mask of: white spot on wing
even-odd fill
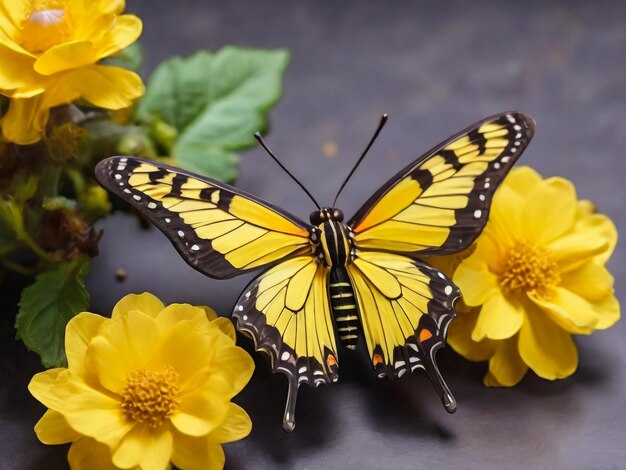
[[[485,201],[485,199],[486,199],[484,194],[480,194],[479,197],[480,201]]]
[[[450,295],[451,294],[453,290],[452,286],[449,285],[445,287],[444,291],[446,295]]]
[[[180,236],[178,237],[184,237],[184,232],[181,230],[180,230],[176,233]]]
[[[140,199],[142,198],[138,195],[133,195],[133,198],[138,201],[142,200]]]
[[[289,359],[290,357],[290,353],[288,351],[284,351],[281,356],[281,360],[285,361]]]
[[[506,116],[507,120],[511,123],[515,123],[516,122],[514,117],[512,115],[508,115]]]
[[[474,216],[477,220],[478,219],[481,217],[482,213],[482,211],[477,209],[477,210],[474,211]]]
[[[119,174],[115,174],[114,177],[117,181],[118,180],[122,179],[122,176]]]
[[[157,206],[157,204],[153,202],[151,202],[148,204],[148,208],[151,209],[155,209]]]
[[[199,251],[200,248],[199,247],[197,244],[195,244],[191,246],[191,250],[194,251]]]

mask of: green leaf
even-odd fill
[[[224,181],[233,181],[237,175],[237,160],[235,152],[255,145],[254,132],[264,130],[267,126],[267,114],[282,94],[282,78],[290,57],[286,50],[245,49],[228,46],[216,53],[200,52],[186,59],[175,58],[162,64],[155,72],[149,83],[147,92],[139,107],[139,114],[145,119],[158,119],[176,128],[179,134],[172,150],[172,156],[184,167]]]
[[[88,295],[84,282],[90,267],[90,259],[79,259],[62,264],[53,269],[44,272],[38,275],[34,283],[23,290],[16,319],[17,337],[21,339],[29,349],[39,354],[45,367],[63,366],[66,362],[64,347],[65,328],[70,319],[80,312],[85,311],[88,305]]]
[[[148,83],[145,95],[138,104],[137,113],[141,118],[148,120],[153,116],[181,131],[187,127],[204,109],[208,103],[209,89],[209,81],[211,77],[211,64],[213,60],[213,54],[207,51],[200,51],[185,59],[176,57],[161,63],[153,73]]]

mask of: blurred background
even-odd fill
[[[626,228],[626,154],[626,86],[626,3],[617,1],[523,2],[400,1],[389,2],[289,0],[257,2],[129,0],[126,7],[144,21],[145,78],[161,60],[175,55],[186,56],[201,48],[215,50],[225,45],[289,49],[292,58],[286,73],[283,97],[272,113],[266,142],[322,204],[329,202],[366,144],[383,112],[391,116],[376,144],[343,193],[339,205],[349,217],[379,186],[406,164],[452,134],[489,115],[515,109],[531,114],[537,122],[536,136],[519,163],[531,165],[544,176],[562,175],[575,183],[579,197],[595,201],[598,211],[609,215],[622,233]],[[439,353],[440,367],[460,405],[456,415],[446,414],[425,375],[416,375],[394,382],[376,380],[364,356],[353,355],[343,362],[341,382],[328,388],[300,391],[297,431],[289,435],[280,430],[287,383],[282,376],[272,375],[266,361],[256,355],[257,369],[251,383],[237,400],[253,418],[251,437],[226,447],[226,469],[428,468],[621,468],[624,456],[626,358],[625,327],[619,322],[613,329],[577,339],[580,355],[579,371],[568,379],[550,384],[530,374],[512,390],[483,388],[482,379],[486,365],[467,362],[448,349]],[[109,313],[116,300],[130,292],[152,291],[167,303],[177,301],[211,305],[226,316],[249,277],[220,282],[211,280],[190,269],[157,230],[143,231],[132,216],[117,213],[100,225],[105,231],[88,285],[91,296],[91,311]],[[23,391],[40,363],[19,343],[2,344],[10,360],[3,361],[0,390],[0,468],[65,468],[66,448],[47,448],[36,441],[32,428],[44,409]],[[238,186],[305,218],[313,208],[306,196],[259,148],[242,153]],[[619,243],[609,267],[616,279],[615,288],[622,305],[625,298],[626,254]],[[124,283],[115,281],[115,271],[121,267],[128,272]]]

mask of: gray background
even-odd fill
[[[562,175],[575,182],[580,197],[595,200],[599,211],[608,214],[622,232],[626,227],[625,202],[626,86],[626,2],[449,2],[281,1],[247,2],[130,0],[127,8],[144,18],[147,73],[163,58],[227,44],[290,48],[293,57],[286,76],[284,97],[273,113],[268,143],[321,202],[329,202],[370,136],[383,111],[391,117],[373,150],[342,195],[339,203],[348,216],[395,171],[444,138],[489,114],[518,108],[537,119],[537,135],[519,163],[532,165],[545,176]],[[552,384],[530,374],[515,389],[486,389],[480,383],[486,365],[467,362],[448,348],[439,353],[439,364],[460,405],[456,414],[447,415],[426,377],[418,374],[394,382],[375,380],[364,354],[343,355],[340,383],[325,388],[300,390],[296,432],[286,435],[280,428],[287,383],[282,376],[271,374],[265,360],[256,356],[257,368],[250,384],[236,400],[250,413],[254,428],[248,439],[226,446],[227,469],[424,468],[626,468],[625,434],[626,330],[622,321],[614,329],[578,339],[580,367],[573,377]],[[211,280],[188,268],[163,236],[155,230],[142,231],[134,218],[117,214],[100,225],[106,232],[89,283],[93,312],[109,313],[116,300],[130,292],[152,291],[167,302],[178,301],[213,305],[222,315],[228,312],[249,277],[220,282]],[[31,429],[44,409],[25,392],[29,377],[39,369],[37,359],[12,339],[11,305],[5,305],[0,350],[0,468],[65,468],[66,447],[46,447],[37,442]],[[312,208],[307,198],[260,149],[244,154],[238,186],[306,218]],[[626,253],[619,245],[610,264],[618,297],[624,302]],[[340,152],[333,159],[323,155],[322,146],[328,140],[336,143]],[[127,282],[115,283],[114,272],[119,266],[128,269]]]

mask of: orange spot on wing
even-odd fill
[[[327,359],[327,364],[329,368],[330,368],[337,365],[337,362],[335,356],[331,355],[328,355],[326,361]]]
[[[419,334],[419,341],[422,342],[423,342],[429,339],[433,336],[431,332],[427,329],[422,329]]]
[[[383,359],[381,355],[379,354],[374,354],[372,360],[374,367],[380,363],[384,362],[383,361]]]

